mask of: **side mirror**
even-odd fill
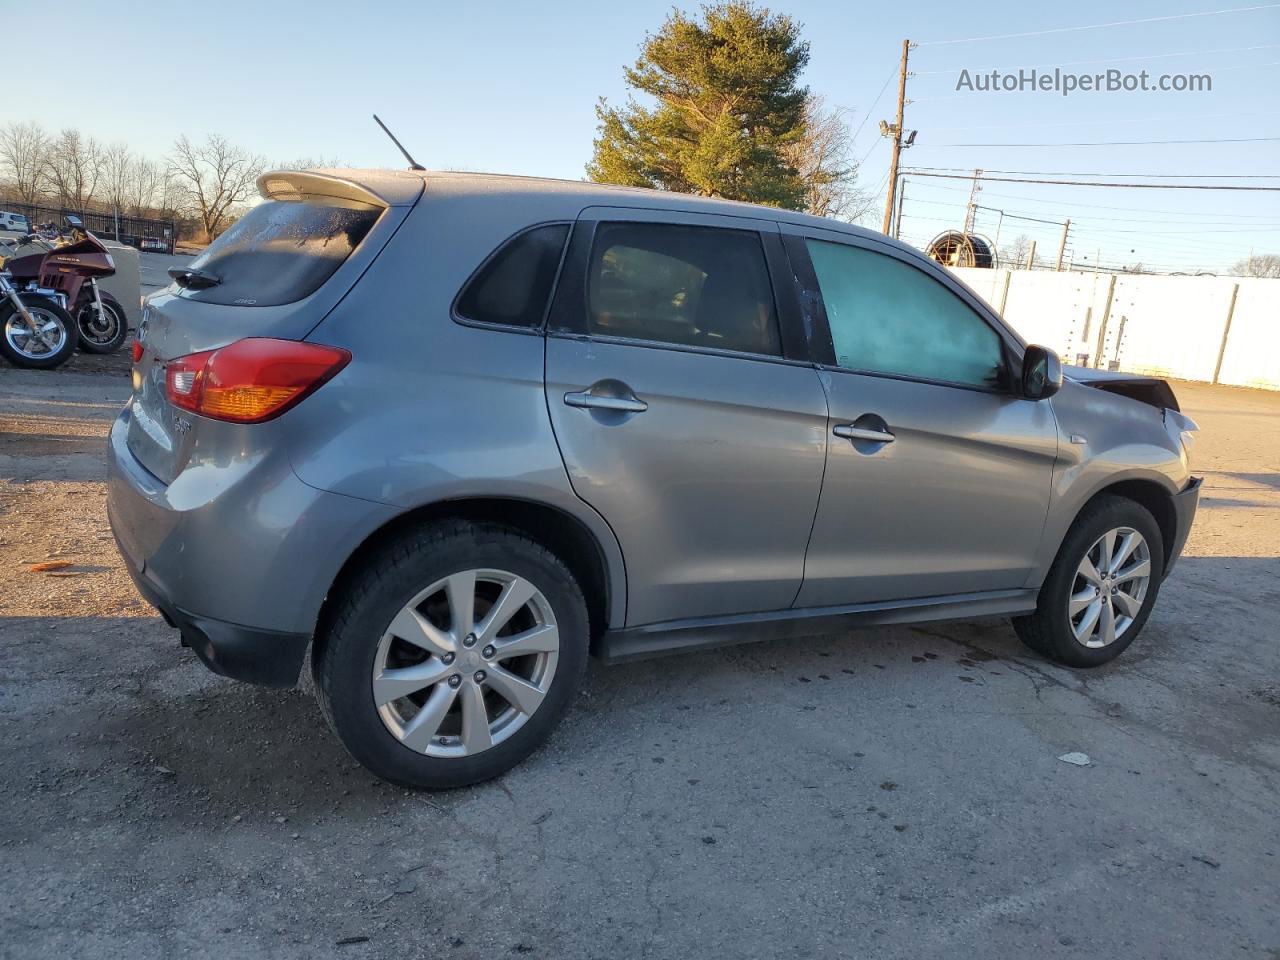
[[[1033,345],[1027,347],[1023,358],[1021,383],[1023,396],[1028,399],[1035,400],[1047,399],[1058,392],[1063,382],[1062,366],[1058,355],[1050,348]]]

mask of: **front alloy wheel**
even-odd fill
[[[1101,495],[1085,506],[1067,533],[1039,591],[1035,613],[1013,618],[1014,629],[1026,645],[1061,664],[1077,667],[1094,667],[1109,662],[1126,649],[1140,633],[1157,599],[1164,568],[1162,531],[1147,507],[1123,496]]]
[[[1127,526],[1107,531],[1086,553],[1077,570],[1068,609],[1072,632],[1077,640],[1087,648],[1107,647],[1125,634],[1140,613],[1149,586],[1151,571],[1150,547],[1140,532]]]

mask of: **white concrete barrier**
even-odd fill
[[[951,271],[1004,317],[1026,340],[1053,348],[1069,363],[1150,375],[1280,390],[1280,279],[1097,274],[1084,272],[1017,271],[958,268]]]
[[[101,288],[110,293],[122,304],[128,317],[130,329],[136,329],[141,317],[140,254],[136,248],[103,240],[109,249],[116,267],[116,274],[100,282]]]

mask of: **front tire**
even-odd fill
[[[1114,659],[1132,643],[1144,626],[1156,601],[1164,570],[1163,540],[1160,529],[1148,509],[1126,497],[1102,496],[1086,506],[1069,531],[1042,586],[1035,614],[1013,619],[1014,630],[1027,646],[1052,660],[1073,667],[1097,667]]]
[[[352,755],[378,777],[406,786],[433,789],[465,786],[498,776],[522,761],[547,739],[580,685],[588,650],[588,616],[581,589],[560,558],[520,532],[499,525],[447,521],[423,526],[397,539],[363,563],[363,569],[341,592],[335,613],[317,641],[312,660],[318,698],[327,720]]]
[[[38,294],[24,293],[19,295],[34,324],[33,329],[8,299],[0,300],[0,353],[15,366],[36,369],[53,369],[63,364],[74,354],[78,340],[78,330],[75,322],[68,312],[55,302]]]
[[[128,335],[128,322],[122,306],[108,294],[102,293],[103,316],[98,318],[95,304],[92,299],[85,299],[77,313],[77,322],[80,339],[79,347],[84,352],[96,354],[108,354],[116,352],[123,346]]]

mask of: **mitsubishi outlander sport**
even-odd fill
[[[1187,537],[1199,493],[1186,453],[1194,428],[1164,381],[1061,366],[1052,350],[1027,344],[952,274],[908,246],[850,225],[774,209],[647,190],[478,174],[333,170],[265,174],[260,203],[148,301],[134,353],[133,395],[110,431],[109,515],[122,555],[139,589],[211,669],[234,679],[293,686],[308,658],[324,713],[348,750],[377,775],[409,786],[454,787],[502,774],[546,739],[578,687],[589,653],[607,661],[863,625],[1008,615],[1025,644],[1056,662],[1082,668],[1109,662],[1137,638]]]

